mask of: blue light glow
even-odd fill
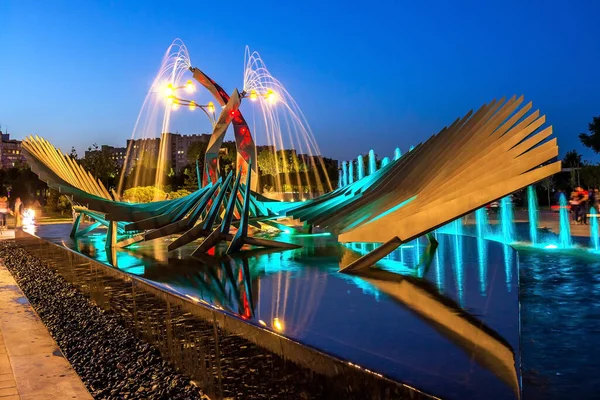
[[[568,248],[572,247],[572,243],[570,227],[569,215],[569,211],[567,208],[567,200],[565,195],[562,192],[559,199],[559,242],[561,248]]]
[[[488,236],[489,232],[489,224],[487,210],[485,207],[476,210],[475,214],[476,222],[477,236],[480,238],[484,238]]]
[[[357,164],[358,180],[364,178],[365,174],[365,170],[364,166],[363,157],[364,156],[360,155],[357,158]]]
[[[503,242],[508,244],[515,242],[515,231],[514,227],[513,206],[512,201],[510,196],[506,196],[500,200],[500,216],[501,230]]]
[[[538,204],[536,192],[534,186],[530,186],[527,188],[528,202],[528,211],[530,231],[530,237],[531,243],[535,246],[538,242],[538,233],[537,231],[539,214],[538,209]]]
[[[373,175],[377,170],[377,165],[374,151],[372,148],[369,152],[369,175]]]
[[[591,244],[592,248],[596,251],[600,250],[600,239],[598,231],[598,224],[597,217],[598,217],[596,209],[592,206],[590,209],[590,234]]]

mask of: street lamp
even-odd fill
[[[194,101],[180,98],[175,96],[175,90],[184,89],[189,93],[196,91],[192,81],[188,80],[185,85],[174,87],[172,83],[170,83],[165,87],[164,93],[167,97],[167,101],[171,106],[171,110],[177,110],[181,106],[187,106],[191,112],[197,108],[201,109],[207,116],[214,126],[216,122],[215,113],[215,107],[213,101],[205,105],[198,104]]]
[[[278,101],[277,95],[272,89],[268,89],[261,93],[254,89],[252,89],[248,92],[244,91],[241,93],[241,97],[244,98],[248,98],[252,101],[256,101],[259,97],[262,97],[266,99],[268,103],[273,104],[274,104]]]

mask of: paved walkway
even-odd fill
[[[52,399],[50,400],[76,399],[91,400],[92,398],[79,377],[65,358],[42,322],[20,290],[12,276],[5,266],[0,262],[0,400],[11,400],[15,399],[32,400]]]
[[[15,235],[15,233],[14,229],[9,229],[7,230],[1,230],[0,233],[0,240],[10,239],[14,239]]]

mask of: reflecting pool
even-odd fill
[[[597,374],[600,369],[600,298],[600,259],[597,255],[575,250],[571,251],[533,251],[524,249],[519,251],[521,284],[522,338],[523,379],[524,383],[523,395],[527,399],[539,399],[596,398],[600,387],[600,379]]]
[[[137,244],[132,250],[120,249],[108,255],[104,248],[105,231],[98,230],[76,241],[68,239],[70,225],[45,225],[36,228],[35,235],[74,250],[187,298],[190,302],[209,306],[340,359],[353,363],[390,379],[410,385],[430,394],[446,398],[477,398],[500,399],[518,397],[520,380],[519,305],[519,259],[513,247],[477,238],[447,234],[437,234],[438,248],[433,250],[425,240],[407,243],[377,264],[378,268],[361,277],[337,273],[338,269],[360,255],[373,249],[373,244],[355,243],[340,246],[330,235],[279,234],[270,237],[302,244],[300,249],[282,252],[249,251],[241,256],[190,258],[195,245],[186,246],[167,256],[166,248],[174,237]]]

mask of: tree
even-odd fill
[[[600,187],[600,165],[586,165],[581,168],[581,179],[586,187],[591,188],[596,188]]]
[[[582,133],[578,136],[583,145],[591,149],[596,153],[600,153],[600,116],[593,117],[592,122],[588,124],[588,128],[589,134]]]
[[[578,154],[576,150],[571,150],[565,154],[565,156],[562,161],[563,167],[569,168],[573,168],[571,171],[571,176],[570,183],[572,187],[578,186],[580,185],[579,178],[579,174],[578,170],[581,166],[583,164],[582,159],[582,155]]]
[[[195,165],[190,164],[185,168],[183,172],[184,178],[184,182],[183,184],[184,190],[191,191],[195,191],[199,189],[197,173]]]
[[[260,174],[263,175],[275,175],[277,172],[274,153],[266,149],[263,149],[257,156],[257,162]]]
[[[576,150],[572,150],[568,152],[567,152],[564,157],[562,161],[562,163],[563,167],[572,168],[577,168],[579,167],[583,164],[582,159],[582,155],[578,154]]]
[[[79,158],[76,150],[74,146],[73,145],[69,154],[69,157],[73,160],[78,160]]]
[[[45,208],[46,212],[60,212],[62,216],[63,214],[71,209],[71,203],[68,198],[64,195],[60,194],[57,190],[53,189],[49,189],[48,195]]]
[[[222,148],[226,150],[219,153],[219,162],[220,172],[221,176],[226,176],[231,170],[235,168],[237,154],[235,142],[229,141],[223,143]]]
[[[118,173],[118,168],[116,162],[109,151],[105,149],[101,149],[96,143],[89,147],[85,157],[81,162],[84,167],[97,179],[100,179],[107,187],[116,180]]]
[[[194,142],[188,147],[187,152],[188,163],[195,165],[197,158],[203,164],[204,157],[208,144],[209,143],[203,142],[198,141]]]
[[[554,181],[552,176],[549,176],[541,182],[542,187],[547,190],[548,202],[548,206],[551,206],[551,201],[550,192],[554,187]]]

